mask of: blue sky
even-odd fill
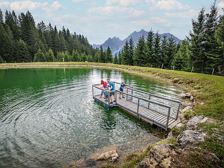
[[[215,1],[211,0],[63,0],[8,0],[0,0],[0,8],[3,10],[7,9],[10,10],[15,10],[17,13],[29,10],[31,11],[36,21],[38,22],[42,20],[46,23],[50,22],[54,25],[57,25],[60,29],[63,25],[68,28],[69,28],[71,32],[76,32],[86,36],[91,44],[102,44],[107,38],[116,36],[123,39],[134,31],[138,31],[142,29],[149,30],[151,29],[155,32],[163,33],[168,32],[173,34],[179,38],[184,39],[191,29],[191,20],[197,17],[199,10],[203,7],[208,11],[211,5]],[[221,13],[221,8],[224,8],[224,0],[218,0],[217,3]]]

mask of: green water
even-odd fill
[[[151,134],[151,126],[147,124],[142,123],[118,109],[107,111],[103,108],[95,103],[92,98],[91,85],[99,82],[101,78],[110,78],[115,81],[119,82],[123,80],[135,88],[139,88],[153,93],[176,97],[180,92],[173,87],[165,85],[138,77],[115,71],[91,69],[9,69],[5,70],[0,70],[0,168],[34,168],[61,167],[73,160],[77,160],[86,157],[96,150],[105,146],[112,144],[118,145],[120,149],[132,149],[138,144],[145,142],[150,143],[156,142],[160,139]]]

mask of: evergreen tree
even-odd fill
[[[0,63],[4,63],[4,61],[2,57],[0,55]]]
[[[123,53],[119,52],[118,57],[118,64],[121,64],[122,62],[122,54]]]
[[[125,47],[124,45],[122,52],[121,53],[121,64],[128,65],[129,65],[129,45],[127,40],[125,43]]]
[[[55,59],[54,54],[52,49],[49,49],[47,53],[46,54],[46,61],[51,62],[53,62]]]
[[[218,45],[218,50],[219,48],[218,53],[219,57],[217,62],[218,72],[220,74],[224,74],[224,16],[221,16],[220,21],[219,19],[219,23],[217,27],[215,35]]]
[[[206,10],[202,9],[199,14],[197,20],[197,21],[192,20],[192,27],[193,25],[192,31],[190,34],[191,46],[192,56],[191,54],[192,65],[195,71],[200,72],[204,72],[205,66],[206,66],[207,58],[205,54],[206,47],[205,46],[205,22],[206,18],[205,15],[205,11]]]
[[[79,53],[77,52],[78,51],[73,49],[72,56],[72,61],[78,62],[76,61],[78,61],[78,57]]]
[[[12,32],[13,36],[13,37],[15,40],[19,40],[20,38],[20,28],[18,26],[19,23],[16,15],[14,11],[11,12],[7,11],[6,10],[5,17],[5,24],[7,24]]]
[[[41,49],[38,49],[37,53],[34,55],[34,61],[37,62],[45,62],[46,60],[46,58],[44,54]]]
[[[173,60],[172,61],[172,66],[175,66],[172,68],[179,70],[185,70],[189,71],[191,67],[189,66],[191,65],[190,62],[191,55],[190,46],[188,41],[184,40],[181,44],[177,52],[174,56]]]
[[[160,58],[158,58],[158,59],[161,64],[161,68],[162,68],[166,67],[168,63],[170,60],[168,60],[168,45],[167,38],[164,36],[161,43],[161,51]]]
[[[160,41],[160,37],[158,33],[156,33],[154,43],[153,50],[154,48],[152,60],[152,65],[155,67],[160,67],[161,65],[161,48]]]
[[[32,58],[30,56],[29,49],[28,51],[28,46],[26,44],[23,40],[19,40],[16,45],[16,56],[17,56],[15,61],[18,62],[31,62],[32,60]]]
[[[134,57],[134,65],[143,66],[145,66],[146,65],[146,61],[145,56],[146,58],[145,46],[145,42],[144,37],[141,37],[139,41],[138,42],[135,52]]]
[[[14,51],[14,43],[12,34],[10,28],[6,25],[0,24],[0,55],[4,61],[5,60],[7,62],[14,62],[16,60],[14,56],[13,57]]]
[[[112,58],[113,60],[112,56],[112,53],[110,47],[108,47],[106,53],[106,62],[112,63]]]
[[[103,50],[102,46],[100,46],[100,57],[99,62],[105,63],[106,59],[105,61],[105,54]]]
[[[154,41],[154,33],[151,31],[150,30],[147,37],[146,46],[146,54],[147,62],[146,60],[147,64],[147,65],[151,65],[154,63],[152,62],[156,62],[153,60],[154,43],[153,45]]]
[[[167,54],[164,58],[164,66],[167,68],[171,68],[172,58],[173,60],[175,53],[176,55],[176,51],[177,47],[175,42],[173,38],[172,37],[168,39],[167,48],[167,52],[166,52]]]
[[[215,36],[215,32],[217,25],[217,14],[218,12],[216,6],[216,0],[215,2],[211,7],[210,13],[207,14],[207,18],[205,24],[205,45],[206,49],[205,51],[205,55],[207,59],[205,65],[206,70],[207,72],[211,72],[212,69],[217,67],[219,63],[219,59],[218,46]]]
[[[134,51],[134,44],[132,38],[129,40],[129,50],[128,54],[129,60],[128,61],[128,65],[133,65]]]
[[[118,64],[118,58],[117,54],[116,54],[113,60],[113,62],[114,64]]]
[[[1,8],[0,11],[0,24],[3,24],[3,14]]]

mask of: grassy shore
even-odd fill
[[[156,78],[165,81],[172,82],[180,86],[195,97],[197,101],[197,105],[194,110],[188,113],[186,117],[190,117],[196,115],[203,115],[213,119],[214,122],[207,123],[200,126],[201,129],[207,132],[208,136],[207,140],[200,145],[203,150],[207,150],[216,154],[220,159],[224,160],[224,122],[224,77],[196,73],[192,73],[179,71],[168,70],[153,68],[132,66],[118,65],[113,64],[93,63],[80,63],[75,62],[63,63],[56,62],[52,63],[23,63],[19,64],[15,63],[9,64],[0,64],[0,69],[15,68],[43,68],[66,67],[93,67],[98,68],[119,70],[124,72],[136,74],[141,76],[150,77]]]

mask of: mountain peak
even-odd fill
[[[143,29],[139,30],[141,31],[136,31],[132,32],[129,36],[122,41],[120,38],[115,36],[111,38],[111,37],[109,38],[102,44],[103,49],[107,49],[109,46],[112,51],[113,55],[114,55],[120,51],[123,47],[125,45],[126,41],[128,41],[132,38],[134,45],[136,45],[138,41],[141,37],[147,38],[148,32]],[[173,38],[176,43],[179,43],[180,41],[179,39],[170,33],[163,33],[158,35],[162,38],[164,37],[169,38]],[[94,48],[101,46],[101,45],[93,45]]]

